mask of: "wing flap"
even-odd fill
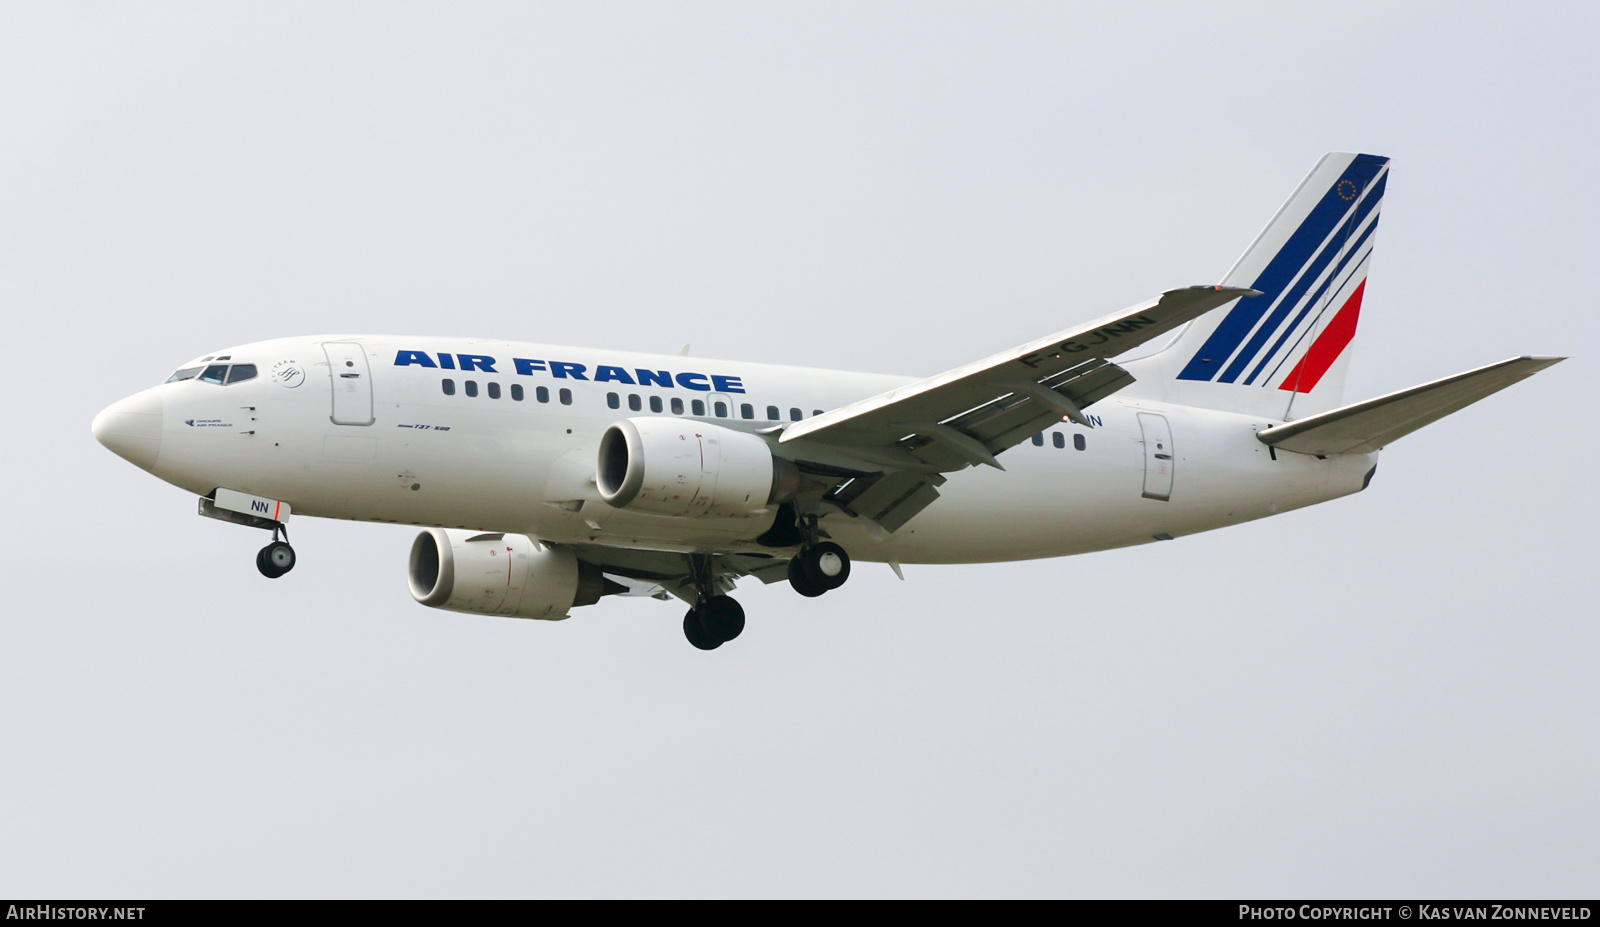
[[[1375,451],[1404,436],[1534,374],[1566,358],[1525,356],[1517,357],[1303,419],[1265,429],[1256,435],[1261,442],[1285,450],[1322,456]]]
[[[937,487],[945,482],[945,478],[937,473],[897,471],[869,480],[853,481],[840,486],[826,499],[853,515],[868,519],[890,532],[895,531],[939,497]]]

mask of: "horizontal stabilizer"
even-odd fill
[[[1258,433],[1258,440],[1277,448],[1307,454],[1328,455],[1371,452],[1565,359],[1558,357],[1538,357],[1525,356],[1507,360],[1302,419],[1271,427]]]

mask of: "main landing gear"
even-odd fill
[[[273,528],[273,541],[259,551],[256,557],[256,564],[259,571],[268,578],[278,578],[292,570],[296,563],[296,554],[287,539],[286,525]],[[282,539],[278,538],[281,530]]]
[[[744,610],[736,600],[717,591],[709,556],[693,555],[691,561],[698,602],[685,614],[683,625],[684,635],[695,648],[702,650],[712,650],[738,637],[745,627]]]
[[[788,578],[794,590],[806,597],[817,597],[844,584],[850,575],[850,559],[845,550],[836,543],[818,540],[820,533],[815,515],[810,515],[803,520],[801,528],[804,539],[800,552],[788,563]]]
[[[686,637],[692,645],[701,650],[712,650],[739,636],[745,625],[745,617],[743,609],[736,600],[726,595],[716,595],[702,600],[687,612],[684,619],[683,628]]]
[[[709,554],[690,555],[690,569],[696,595],[696,604],[684,615],[683,628],[685,636],[692,645],[701,650],[712,650],[738,637],[745,628],[745,614],[738,602],[718,590]],[[803,539],[800,549],[788,564],[788,578],[793,588],[804,596],[815,597],[843,585],[850,576],[851,562],[848,553],[839,545],[831,541],[819,541],[816,515],[804,519],[799,526]]]

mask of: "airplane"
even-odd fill
[[[111,404],[92,421],[93,435],[117,455],[198,497],[199,514],[273,532],[256,557],[259,573],[278,579],[297,563],[287,535],[290,515],[421,526],[406,564],[410,592],[419,604],[459,612],[557,621],[609,594],[685,601],[683,634],[696,649],[713,650],[741,635],[745,611],[729,593],[747,575],[816,598],[845,584],[855,560],[900,565],[988,562],[1056,557],[1172,539],[1320,503],[1366,489],[1387,444],[1564,359],[1519,356],[1350,405],[1342,397],[1390,166],[1386,156],[1333,152],[1322,158],[1221,282],[1183,288],[926,379],[484,339],[358,335],[285,338],[226,348],[184,363],[163,383]],[[1166,335],[1158,350],[1129,360],[1123,356]]]

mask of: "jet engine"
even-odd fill
[[[799,488],[801,474],[792,462],[774,456],[767,443],[755,435],[704,422],[668,417],[642,417],[619,420],[607,428],[600,441],[596,482],[601,497],[614,508],[671,516],[756,516],[770,513],[768,506],[792,500]]]
[[[549,545],[522,535],[475,532],[451,529],[431,528],[419,533],[411,548],[408,570],[409,589],[417,602],[431,607],[470,613],[553,620],[565,619],[570,608],[593,604],[604,594],[626,591],[624,586],[606,580],[597,566],[579,561],[571,548]]]

